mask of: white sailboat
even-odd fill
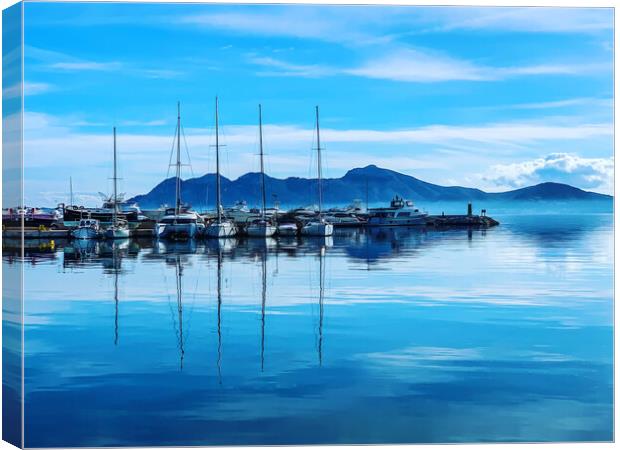
[[[318,216],[307,223],[303,226],[301,232],[303,235],[314,236],[331,236],[333,233],[333,225],[323,217],[322,210],[322,179],[321,156],[320,134],[319,119],[319,107],[316,105],[316,120],[317,142],[317,177],[318,191]]]
[[[237,234],[237,228],[234,222],[223,217],[222,213],[221,198],[221,184],[220,175],[219,152],[219,119],[218,98],[216,96],[215,126],[216,144],[215,143],[216,151],[216,204],[217,216],[216,221],[208,225],[205,230],[206,237],[213,238],[223,238],[232,237]]]
[[[253,237],[269,237],[274,235],[276,231],[276,227],[266,216],[266,193],[265,184],[264,161],[262,129],[262,108],[259,103],[259,131],[260,153],[261,184],[262,204],[261,214],[260,218],[254,220],[247,226],[247,235]]]
[[[204,230],[204,220],[196,212],[191,210],[188,206],[182,204],[181,197],[181,156],[180,143],[181,127],[180,104],[178,103],[177,131],[176,170],[175,207],[167,209],[164,216],[157,222],[156,229],[157,238],[170,239],[191,239],[201,234]]]
[[[113,195],[112,199],[113,215],[112,225],[107,228],[104,233],[104,239],[124,239],[129,237],[129,229],[127,220],[118,217],[118,211],[119,207],[118,204],[117,179],[118,181],[117,172],[117,160],[116,137],[116,127],[113,128],[113,159],[114,163],[113,180]]]

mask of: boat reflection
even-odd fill
[[[419,256],[435,245],[440,245],[447,240],[461,240],[474,246],[477,240],[486,238],[486,233],[495,231],[463,229],[429,230],[418,227],[375,227],[366,229],[338,229],[334,236],[322,237],[285,237],[257,239],[228,238],[224,239],[199,241],[194,240],[174,241],[143,239],[122,239],[118,249],[123,251],[123,257],[131,257],[146,260],[167,258],[171,255],[179,254],[183,255],[204,254],[208,260],[212,254],[220,252],[232,261],[244,258],[253,259],[263,252],[292,257],[314,255],[319,251],[327,249],[346,256],[353,262],[364,262],[367,269],[380,268],[381,262],[394,258]],[[110,242],[89,240],[59,241],[49,240],[25,241],[24,256],[22,260],[20,241],[6,239],[3,243],[3,259],[9,264],[25,261],[35,264],[40,262],[54,260],[60,252],[64,254],[64,267],[97,264],[99,259],[106,258],[111,251]]]

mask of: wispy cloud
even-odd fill
[[[74,61],[68,62],[59,62],[48,65],[48,68],[64,71],[116,71],[124,67],[120,62],[104,62],[82,61]]]
[[[388,130],[323,128],[322,136],[327,146],[326,160],[327,176],[339,176],[352,167],[372,163],[418,176],[425,170],[431,170],[438,175],[427,180],[444,184],[458,171],[467,176],[475,173],[476,167],[488,167],[499,159],[508,161],[506,167],[492,168],[492,174],[501,174],[506,179],[478,178],[471,183],[480,187],[511,183],[515,186],[528,180],[546,180],[547,172],[513,163],[515,155],[540,151],[550,145],[571,142],[575,145],[612,139],[614,126],[608,123],[590,124],[584,123],[546,124],[552,120],[541,120],[540,123],[493,123],[476,126],[437,125]],[[31,174],[42,168],[55,171],[61,180],[72,174],[83,190],[97,193],[106,177],[110,162],[112,123],[106,124],[109,129],[80,129],[83,118],[76,120],[30,112],[25,115],[25,150]],[[146,191],[162,179],[166,173],[173,130],[157,130],[165,122],[160,120],[140,121],[127,120],[119,123],[121,127],[153,127],[153,131],[121,131],[118,136],[121,165],[127,173],[131,173],[131,183],[128,187],[131,195]],[[267,124],[263,127],[268,171],[273,176],[308,176],[313,136],[313,129],[289,125]],[[231,157],[226,165],[225,175],[234,178],[257,168],[257,129],[255,124],[226,126],[223,140]],[[196,174],[213,171],[213,130],[187,128],[186,134]],[[580,187],[590,187],[597,181],[595,173],[584,173],[582,178],[573,178],[571,183]],[[46,178],[47,187],[39,186],[43,190],[62,190],[65,184],[54,189]],[[86,167],[82,157],[85,149],[89,149],[89,159]],[[37,189],[37,180],[29,180],[30,189]],[[545,168],[559,162],[543,161]],[[463,160],[474,167],[463,168]],[[101,173],[100,177],[93,178],[93,173]],[[549,178],[556,181],[555,175],[550,173]],[[389,157],[383,150],[389,148]],[[84,174],[81,180],[77,174]]]
[[[487,174],[483,175],[483,179],[503,188],[515,188],[539,183],[545,181],[551,181],[565,183],[588,189],[593,189],[605,192],[610,192],[613,185],[614,158],[585,158],[574,154],[564,153],[552,153],[547,156],[517,163],[493,165]]]
[[[123,126],[142,127],[143,126],[148,127],[161,126],[168,125],[168,121],[161,119],[156,120],[142,121],[131,120],[121,121],[118,125]]]
[[[547,64],[507,67],[495,67],[476,64],[475,62],[451,57],[440,53],[414,49],[400,49],[380,56],[368,59],[356,67],[338,67],[318,64],[310,65],[300,65],[269,57],[249,57],[249,63],[271,68],[270,72],[258,72],[263,75],[280,76],[321,77],[339,75],[350,75],[367,78],[404,82],[428,83],[454,81],[495,81],[509,78],[527,76],[555,75],[576,76],[602,70],[609,66],[604,64]]]
[[[434,8],[422,14],[428,21],[437,24],[430,30],[437,31],[466,30],[484,30],[497,32],[570,33],[588,33],[613,29],[613,10],[609,8],[579,8],[557,7],[552,8],[540,7],[500,7],[464,8],[446,7],[444,8]]]
[[[45,70],[63,72],[121,72],[125,75],[129,75],[142,78],[161,79],[169,79],[178,78],[184,75],[184,72],[176,70],[147,67],[142,66],[134,62],[129,63],[118,61],[96,61],[80,58],[60,52],[28,46],[25,47],[25,57],[33,61]]]
[[[571,98],[559,100],[528,103],[522,103],[484,107],[486,109],[512,109],[533,110],[556,109],[578,106],[587,106],[602,107],[611,112],[613,105],[613,99],[585,97],[581,97],[579,98]]]
[[[23,85],[23,94],[26,96],[38,95],[53,91],[57,88],[49,83],[35,82],[30,82],[26,81]],[[22,93],[22,84],[18,83],[7,87],[3,89],[2,93],[4,98],[14,98],[19,97]]]
[[[248,56],[248,61],[249,63],[265,67],[269,70],[259,71],[257,75],[268,76],[295,76],[311,78],[321,77],[335,74],[337,71],[327,66],[315,65],[292,64],[287,62],[270,57],[264,57],[253,55]]]

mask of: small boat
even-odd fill
[[[269,237],[274,235],[277,230],[276,226],[266,217],[266,193],[265,184],[264,161],[263,143],[262,134],[262,109],[259,103],[259,131],[260,153],[261,183],[262,205],[262,210],[260,211],[261,217],[252,221],[248,226],[246,230],[248,236],[255,237]]]
[[[322,180],[321,157],[320,131],[319,124],[319,109],[316,105],[316,120],[317,142],[317,164],[318,198],[318,214],[316,218],[312,219],[303,226],[301,230],[302,235],[315,236],[331,236],[333,233],[333,225],[322,216]]]
[[[360,218],[354,213],[340,212],[336,212],[330,213],[328,212],[325,217],[326,220],[331,223],[336,227],[356,227],[365,225],[366,221]]]
[[[297,235],[299,230],[298,229],[297,225],[294,223],[282,223],[278,225],[277,230],[277,234],[281,236],[295,236]]]
[[[217,216],[215,220],[206,226],[204,233],[206,237],[213,238],[226,238],[235,236],[237,233],[237,227],[233,221],[224,217],[222,213],[221,200],[221,185],[220,174],[219,151],[219,135],[218,100],[216,96],[215,130],[216,144],[215,143],[216,151],[216,202]]]
[[[118,217],[119,209],[119,199],[117,191],[117,162],[116,139],[116,126],[113,129],[113,158],[114,162],[113,181],[113,195],[111,199],[112,201],[111,205],[113,209],[112,225],[107,228],[104,233],[104,237],[107,239],[124,239],[129,237],[129,229],[127,220]]]
[[[100,225],[99,220],[95,219],[87,218],[89,219],[81,219],[77,227],[71,231],[71,236],[76,239],[97,239],[101,237]]]
[[[124,239],[129,238],[130,234],[128,223],[126,220],[121,219],[117,219],[114,224],[110,226],[105,230],[104,235],[104,239]]]
[[[243,201],[237,201],[233,206],[225,209],[224,212],[225,216],[237,223],[245,223],[260,216],[259,211],[253,211],[247,206],[247,202]]]
[[[309,236],[331,236],[333,233],[333,224],[328,222],[323,218],[318,219],[310,221],[302,227],[301,234]]]
[[[422,211],[415,207],[413,201],[403,199],[397,195],[392,199],[389,207],[381,208],[370,208],[368,211],[368,226],[405,226],[426,224],[428,213]]]
[[[179,240],[191,239],[202,234],[205,228],[204,219],[197,213],[190,209],[189,205],[183,205],[181,199],[181,152],[180,147],[181,127],[180,102],[178,106],[176,145],[176,178],[175,201],[175,207],[166,209],[163,217],[157,222],[155,230],[157,238],[166,239]]]

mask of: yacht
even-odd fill
[[[19,207],[15,208],[11,208],[3,209],[2,216],[2,226],[9,228],[21,228],[23,223],[23,227],[40,227],[53,228],[59,225],[62,221],[62,217],[58,210],[44,210],[39,208],[25,207]]]
[[[118,217],[119,210],[118,203],[119,199],[117,189],[117,163],[116,140],[116,126],[113,129],[113,158],[114,162],[113,179],[113,190],[112,203],[111,205],[113,209],[112,223],[105,231],[103,236],[107,239],[125,239],[129,237],[129,228],[127,220]]]
[[[216,219],[207,225],[205,231],[205,236],[211,238],[226,238],[235,236],[237,233],[237,227],[233,221],[224,217],[221,206],[221,181],[220,176],[219,145],[219,118],[218,99],[216,96],[215,103],[215,112],[216,162],[216,205],[217,215]]]
[[[245,223],[260,216],[259,211],[254,211],[249,208],[246,201],[237,201],[232,207],[226,208],[225,207],[224,214],[236,223]]]
[[[321,157],[320,132],[319,123],[319,109],[316,105],[316,120],[317,142],[317,173],[318,195],[318,213],[317,217],[312,219],[302,227],[301,232],[303,235],[314,236],[331,236],[333,233],[333,224],[328,221],[323,217],[321,209],[322,209],[322,180]]]
[[[325,219],[330,222],[336,227],[356,227],[365,225],[366,221],[358,217],[355,213],[347,212],[329,212],[325,214]]]
[[[293,223],[282,223],[277,226],[277,234],[281,236],[296,236],[298,233],[298,228],[297,224]]]
[[[71,236],[76,239],[97,239],[101,237],[100,222],[96,219],[88,218],[86,219],[81,219],[79,222],[77,227],[71,231]]]
[[[392,199],[389,207],[379,208],[370,208],[368,211],[368,226],[404,226],[425,224],[428,213],[422,211],[415,207],[413,201],[403,199],[397,195]]]
[[[190,209],[189,205],[183,205],[181,199],[181,151],[180,147],[181,127],[180,104],[178,102],[178,108],[176,142],[176,177],[175,200],[175,207],[166,209],[163,217],[156,223],[156,234],[158,238],[167,239],[190,239],[202,234],[205,228],[204,221],[196,212]]]
[[[260,218],[253,220],[248,226],[246,231],[247,231],[248,236],[255,237],[268,237],[272,236],[276,233],[277,229],[270,219],[267,218],[266,213],[266,192],[265,185],[264,162],[263,142],[262,135],[262,109],[259,103],[259,131],[260,153],[261,183],[262,208],[260,212]]]

